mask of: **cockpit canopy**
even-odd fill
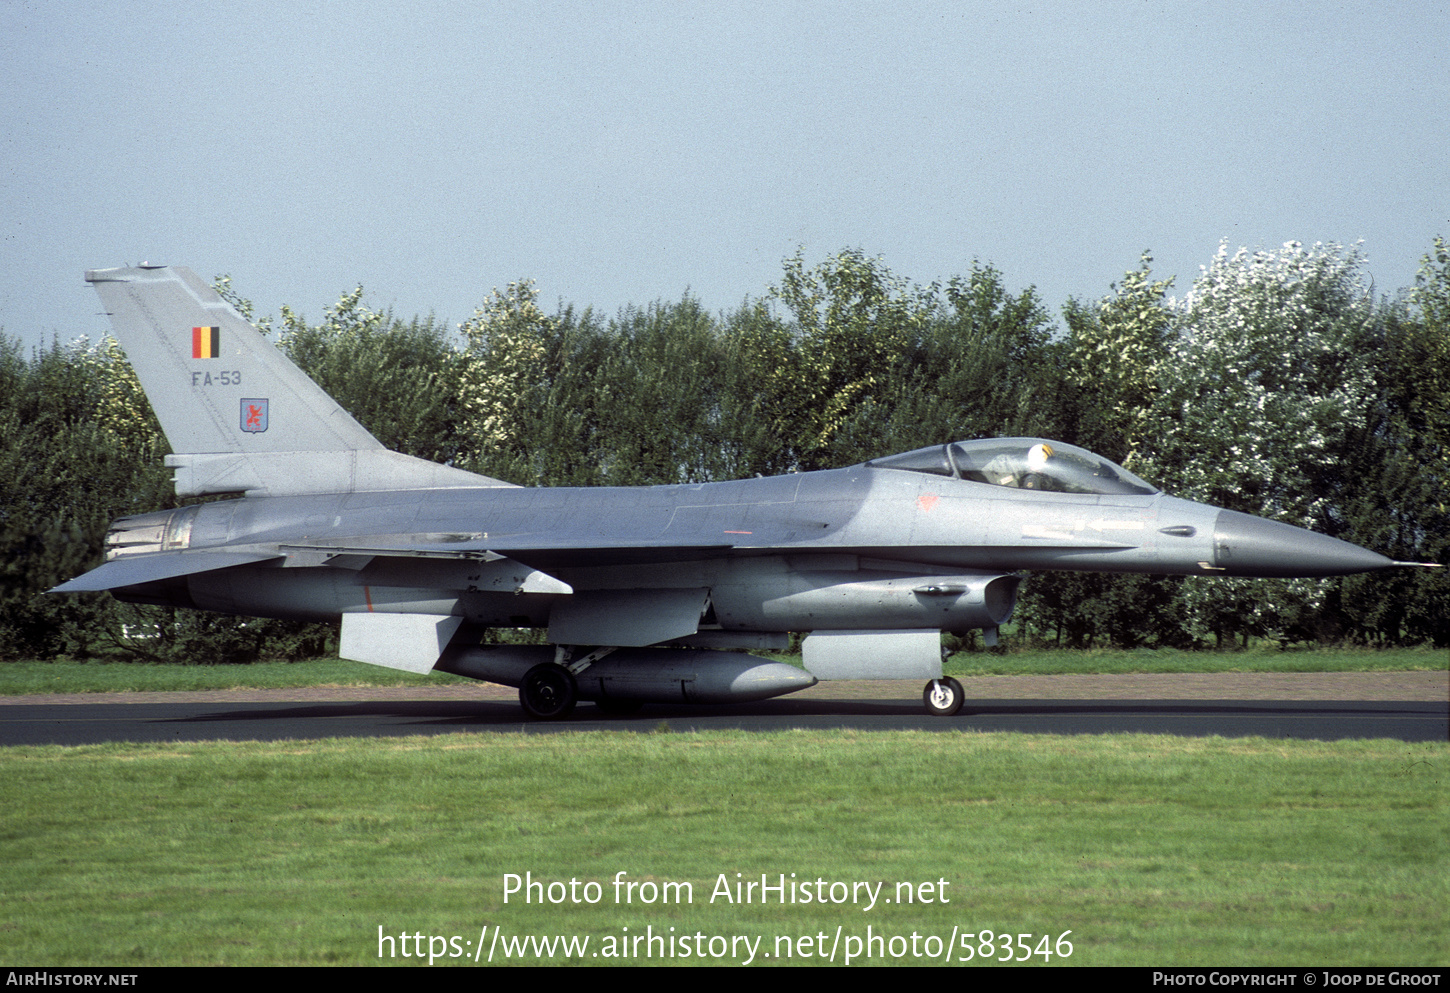
[[[1023,489],[1085,494],[1131,494],[1150,495],[1157,492],[1157,488],[1112,462],[1072,445],[1036,438],[1001,438],[958,442],[934,446],[866,462],[867,467],[906,470]]]

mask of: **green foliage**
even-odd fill
[[[794,339],[788,327],[773,314],[764,300],[747,304],[724,319],[723,339],[730,379],[728,388],[733,398],[732,409],[747,418],[746,423],[755,426],[747,456],[739,461],[742,468],[765,476],[799,469],[798,439],[802,433],[802,405],[796,393],[793,371],[797,363]]]
[[[1158,390],[1147,424],[1145,465],[1157,473],[1156,481],[1178,495],[1303,526],[1334,528],[1334,499],[1344,484],[1339,456],[1355,428],[1364,423],[1377,398],[1370,360],[1379,313],[1363,283],[1361,255],[1330,245],[1305,249],[1293,242],[1277,253],[1221,252],[1198,280],[1177,315],[1180,332],[1169,361],[1159,365]]]
[[[398,320],[389,313],[372,312],[363,305],[360,286],[327,311],[322,324],[314,326],[287,307],[282,307],[283,333],[278,346],[387,448],[432,461],[450,464],[461,457],[468,437],[460,423],[459,357],[444,327],[429,319]]]
[[[1432,254],[1426,254],[1406,308],[1392,308],[1384,323],[1382,338],[1374,354],[1379,405],[1349,458],[1358,483],[1345,509],[1351,539],[1403,561],[1450,563],[1450,361],[1450,249],[1437,237]],[[1394,571],[1344,579],[1341,609],[1363,638],[1380,643],[1427,641],[1450,647],[1450,569]]]
[[[893,367],[883,418],[884,428],[875,438],[863,440],[853,461],[952,439],[1021,435],[1061,436],[1062,413],[1057,397],[1058,349],[1051,342],[1051,321],[1030,287],[1014,297],[1006,291],[998,270],[974,262],[970,274],[949,280],[936,312],[915,337],[906,356]]]
[[[251,300],[241,297],[234,287],[229,274],[223,274],[213,278],[213,288],[223,300],[233,308],[236,312],[260,331],[264,336],[270,334],[273,322],[271,315],[257,316]]]
[[[537,292],[531,280],[521,280],[500,293],[496,288],[482,307],[458,328],[467,342],[460,369],[459,402],[468,444],[461,454],[463,466],[526,485],[534,481],[538,469],[531,470],[530,439],[523,434],[526,412],[537,409],[547,389],[545,358],[559,331],[559,322],[544,315],[537,305]]]
[[[687,296],[677,304],[656,303],[645,309],[625,308],[610,325],[608,352],[596,368],[595,422],[591,448],[597,453],[601,479],[611,485],[637,485],[702,482],[733,477],[727,444],[731,404],[736,398],[726,387],[725,355],[719,344],[715,321],[695,301]]]
[[[132,385],[118,372],[123,363],[112,341],[93,348],[83,341],[67,348],[55,343],[26,363],[17,342],[0,335],[0,657],[88,654],[106,627],[115,623],[117,605],[107,597],[49,597],[45,591],[96,565],[107,526],[117,516],[167,505],[171,498],[160,456],[167,450],[147,405],[126,409],[122,400]]]
[[[756,367],[770,423],[800,469],[836,467],[944,440],[1010,434],[1050,434],[1063,420],[1057,390],[1059,357],[1051,341],[1051,320],[1030,288],[1014,296],[1006,291],[999,270],[974,262],[968,275],[923,288],[893,274],[882,261],[850,249],[807,271],[799,254],[785,263],[785,279],[770,295],[785,306],[794,320],[783,325],[759,314],[745,341],[748,362]]]
[[[1081,649],[1109,646],[1123,648],[1192,648],[1193,637],[1183,628],[1180,598],[1183,580],[1177,577],[1062,572],[1034,573],[1024,587],[1014,619],[1027,644]]]
[[[1067,376],[1079,402],[1078,444],[1132,468],[1141,445],[1147,415],[1159,390],[1160,366],[1167,360],[1174,333],[1174,316],[1165,296],[1174,279],[1151,281],[1151,253],[1143,252],[1140,268],[1126,273],[1121,284],[1112,285],[1113,293],[1091,308],[1071,300],[1064,310],[1069,328],[1070,361]]]
[[[1332,245],[1306,248],[1292,242],[1276,252],[1220,251],[1176,312],[1178,335],[1167,360],[1158,364],[1157,388],[1142,429],[1143,460],[1133,467],[1176,495],[1340,536],[1345,533],[1345,504],[1357,481],[1347,474],[1346,456],[1375,410],[1377,400],[1372,358],[1382,314],[1365,287],[1361,254]],[[1337,581],[1217,579],[1184,583],[1182,601],[1188,628],[1195,638],[1213,637],[1219,643],[1232,636],[1318,637],[1313,618],[1330,604]]]
[[[797,453],[802,470],[825,468],[868,458],[879,452],[864,451],[860,439],[863,427],[880,425],[891,398],[891,383],[901,376],[901,366],[937,313],[936,286],[922,289],[891,273],[880,259],[870,259],[859,250],[845,250],[807,272],[800,253],[785,262],[782,284],[771,289],[771,296],[782,303],[793,317],[788,348],[774,348],[778,364],[761,370],[774,381],[775,393],[791,397],[778,428]]]
[[[523,485],[597,485],[605,481],[594,441],[599,431],[601,391],[595,388],[596,372],[609,353],[608,335],[589,309],[581,315],[566,307],[551,318],[536,307],[537,292],[529,281],[521,281],[501,294],[495,290],[487,304],[460,328],[469,344],[465,355],[462,400],[469,424],[475,428],[464,467]]]
[[[1166,293],[1173,280],[1151,280],[1151,255],[1144,251],[1139,269],[1127,272],[1109,295],[1091,306],[1070,300],[1064,309],[1069,336],[1056,352],[1062,361],[1047,383],[1043,395],[1055,398],[1059,416],[1052,430],[1023,432],[1067,439],[1133,468],[1138,461],[1144,427],[1176,329]],[[1080,647],[1105,644],[1121,646],[1182,646],[1193,641],[1183,628],[1177,601],[1182,580],[1163,577],[1048,573],[1033,576],[1025,588],[1018,616],[1047,643]]]
[[[337,654],[336,626],[265,618],[246,618],[187,609],[115,603],[111,606],[116,619],[97,632],[97,644],[110,657],[139,662],[183,664],[205,666],[243,664],[266,660],[291,662]]]

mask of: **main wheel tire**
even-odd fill
[[[551,662],[538,664],[527,671],[521,683],[519,693],[521,705],[528,715],[537,719],[548,720],[564,718],[573,710],[577,700],[577,685],[572,673],[560,665]]]
[[[930,681],[925,687],[923,698],[928,713],[937,716],[949,717],[958,713],[962,706],[964,698],[964,689],[958,681],[950,676]]]

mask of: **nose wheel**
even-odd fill
[[[961,708],[964,698],[964,690],[960,683],[952,677],[945,677],[931,681],[926,685],[923,696],[927,712],[935,716],[949,717],[955,715]]]
[[[519,693],[521,705],[528,715],[534,718],[546,720],[563,718],[572,711],[577,701],[577,685],[573,675],[563,666],[553,663],[541,663],[528,670],[521,683]]]

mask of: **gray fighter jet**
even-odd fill
[[[1398,563],[1354,545],[1287,525],[1170,496],[1107,460],[1070,445],[1031,437],[946,443],[841,469],[717,483],[626,488],[526,488],[388,451],[189,269],[144,265],[88,272],[174,451],[167,459],[179,495],[241,494],[240,498],[121,518],[109,529],[105,563],[55,591],[110,591],[120,600],[268,617],[341,622],[341,657],[419,673],[436,669],[519,688],[523,708],[535,718],[562,718],[582,699],[623,711],[651,701],[712,703],[762,700],[831,679],[926,679],[925,705],[946,716],[962,705],[961,684],[942,676],[941,633],[983,629],[988,645],[1011,616],[1024,569],[1269,577],[1326,576],[1387,568]],[[546,628],[549,645],[482,645],[480,631],[492,627]],[[747,653],[786,647],[787,632],[807,632],[802,669]]]

